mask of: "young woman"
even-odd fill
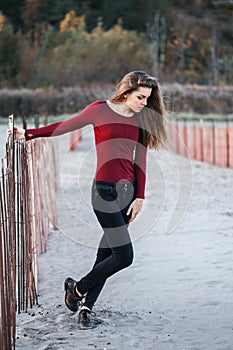
[[[92,188],[92,207],[103,230],[103,235],[100,241],[94,266],[87,275],[76,281],[69,276],[64,282],[66,306],[73,312],[77,312],[81,304],[78,320],[78,328],[83,329],[91,329],[96,326],[90,319],[91,311],[108,277],[132,264],[133,258],[133,248],[128,230],[128,226],[136,217],[143,205],[146,177],[146,164],[147,148],[157,149],[166,139],[164,123],[164,105],[159,85],[156,79],[141,71],[134,71],[125,75],[119,83],[115,94],[110,100],[102,101],[96,101],[88,106],[81,112],[72,118],[64,121],[51,124],[40,128],[28,129],[25,132],[17,128],[15,129],[16,139],[25,137],[27,141],[38,137],[49,137],[63,134],[90,124],[94,127],[97,162],[97,166]]]

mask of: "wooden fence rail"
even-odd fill
[[[196,121],[185,120],[183,121],[168,121],[167,125],[168,127],[168,137],[171,148],[177,153],[191,158],[210,163],[223,167],[228,167],[233,168],[233,122],[228,120],[220,122],[213,121],[202,121],[204,120]]]
[[[55,202],[56,180],[56,158],[54,140],[38,139],[26,143],[23,139],[15,142],[12,135],[6,146],[6,155],[2,160],[1,164],[0,185],[0,350],[9,350],[15,348],[16,323],[16,314],[26,310],[37,303],[38,287],[38,254],[46,251],[48,234],[51,229],[51,222],[56,229],[56,215]]]

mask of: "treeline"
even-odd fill
[[[145,70],[158,77],[161,82],[189,84],[218,85],[233,84],[233,51],[232,42],[233,38],[232,9],[231,1],[220,1],[196,0],[192,2],[185,0],[128,0],[111,2],[111,7],[108,0],[89,1],[61,0],[1,0],[0,7],[2,14],[0,18],[0,88],[12,88],[23,87],[27,88],[48,87],[60,88],[93,82],[108,83],[115,83],[126,72],[136,69]]]
[[[85,28],[85,21],[84,17],[77,17],[75,13],[71,10],[60,23],[59,32],[53,27],[49,27],[43,35],[43,39],[40,40],[40,44],[36,43],[32,45],[28,40],[26,36],[21,33],[14,33],[11,27],[7,26],[1,33],[0,46],[0,88],[7,87],[27,87],[32,88],[53,86],[57,88],[65,86],[70,86],[93,82],[114,82],[125,73],[133,68],[142,70],[151,71],[152,62],[149,50],[149,46],[143,33],[140,34],[135,31],[126,31],[120,23],[108,30],[103,29],[101,22],[91,32],[87,32]]]

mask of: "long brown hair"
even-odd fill
[[[165,110],[162,95],[159,84],[155,77],[149,76],[146,72],[140,71],[134,71],[125,75],[122,79],[117,86],[117,90],[114,95],[111,99],[111,102],[115,103],[124,102],[126,98],[126,94],[137,90],[140,86],[144,87],[148,87],[152,89],[151,94],[147,101],[147,106],[138,114],[141,131],[141,139],[142,143],[150,148],[158,149],[160,145],[164,143],[166,139],[166,135],[164,123]]]

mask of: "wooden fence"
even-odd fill
[[[0,181],[0,350],[9,350],[15,348],[16,323],[16,314],[26,310],[37,303],[38,287],[38,254],[46,251],[48,234],[51,229],[51,222],[53,223],[53,227],[56,228],[55,194],[56,188],[56,158],[54,141],[43,139],[33,140],[27,143],[23,140],[15,141],[13,135],[6,145],[6,156],[2,159]]]
[[[220,121],[205,121],[201,120],[197,121],[183,120],[185,121],[168,121],[168,139],[172,149],[176,152],[182,155],[205,162],[211,163],[223,167],[229,167],[233,168],[233,122],[228,120],[219,122]]]

